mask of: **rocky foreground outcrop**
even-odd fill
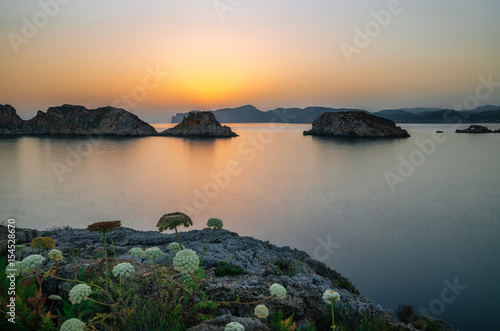
[[[348,137],[352,138],[356,137],[369,138],[401,138],[410,137],[407,131],[397,126],[393,121],[373,115],[360,111],[351,111],[347,112],[330,112],[322,114],[313,122],[312,129],[308,131],[304,131],[304,135],[343,137]]]
[[[322,325],[329,310],[322,299],[322,293],[328,289],[334,289],[340,294],[339,313],[335,319],[358,320],[365,316],[376,319],[382,319],[395,330],[417,330],[411,325],[398,322],[391,311],[385,310],[379,305],[360,294],[354,286],[339,286],[340,282],[347,283],[347,279],[321,262],[312,259],[307,253],[287,247],[281,247],[249,237],[242,237],[226,230],[217,230],[203,257],[202,262],[207,277],[200,284],[200,288],[211,301],[232,301],[251,302],[263,299],[269,294],[269,285],[273,283],[283,284],[287,291],[286,299],[274,298],[265,302],[270,311],[277,312],[280,308],[285,316],[290,316],[293,312],[298,329],[307,325],[314,326],[316,330],[328,330],[331,320],[326,319],[326,325]],[[38,231],[17,229],[28,239],[35,235],[54,238],[58,249],[62,251],[65,258],[57,267],[59,276],[70,279],[86,268],[104,273],[103,248],[102,235],[81,229]],[[118,260],[131,260],[138,273],[152,273],[152,261],[133,257],[127,253],[133,247],[158,247],[167,255],[155,262],[160,263],[171,263],[174,253],[167,249],[168,244],[176,241],[175,233],[168,235],[150,231],[144,232],[126,228],[118,228],[113,233]],[[247,330],[269,330],[268,326],[254,316],[255,305],[232,304],[226,307],[220,306],[216,318],[191,328],[190,330],[224,330],[224,326],[231,321],[236,321],[244,325]],[[211,229],[205,229],[179,233],[184,246],[197,252],[201,252],[211,236]],[[226,261],[233,265],[241,267],[245,273],[241,275],[216,277],[214,269],[220,261]],[[72,284],[49,278],[44,285],[44,291],[51,294],[67,295],[67,290]],[[21,251],[21,257],[39,253],[39,249],[27,247]],[[437,321],[442,330],[453,330],[446,322]],[[47,258],[43,267],[52,262]],[[293,267],[283,271],[285,265]],[[95,258],[100,253],[100,260]],[[43,254],[48,255],[46,249]]]
[[[469,128],[460,130],[461,129],[458,129],[454,132],[459,133],[500,133],[500,129],[499,129],[495,131],[491,130],[484,126],[478,125],[470,125]]]
[[[104,107],[96,109],[88,109],[82,106],[70,105],[66,105],[48,108],[47,112],[38,111],[35,117],[29,120],[22,120],[17,114],[15,109],[9,105],[0,105],[0,135],[95,135],[118,136],[144,136],[157,135],[157,131],[152,126],[138,118],[137,116],[121,108],[108,107]]]
[[[226,138],[239,136],[232,131],[230,127],[221,125],[216,119],[213,113],[207,111],[199,112],[192,111],[183,119],[181,123],[160,133],[160,135],[165,136],[192,137],[215,137]]]

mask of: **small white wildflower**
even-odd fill
[[[114,276],[117,277],[123,276],[124,277],[128,277],[132,276],[135,272],[135,270],[133,266],[129,263],[124,262],[124,263],[117,264],[113,269],[112,271]]]
[[[45,259],[46,258],[40,255],[36,254],[35,255],[31,255],[23,259],[22,263],[25,271],[31,269],[35,269],[38,265],[42,264]]]
[[[286,297],[286,290],[282,285],[275,283],[271,285],[269,289],[270,293],[281,299]]]
[[[71,318],[63,323],[61,326],[60,331],[84,331],[85,329],[85,323],[80,320],[76,318]]]
[[[69,295],[69,299],[73,305],[80,303],[84,300],[87,300],[89,295],[92,293],[91,289],[88,285],[84,284],[78,284],[71,289]]]
[[[144,251],[144,257],[148,259],[156,259],[164,256],[164,253],[157,247],[151,247],[153,248],[149,248]]]
[[[14,273],[16,277],[18,276],[24,271],[25,267],[23,262],[19,261],[14,261],[13,264],[13,266],[7,265],[6,270],[6,275],[9,276],[13,273]]]
[[[174,250],[172,251],[177,252],[181,250],[181,246],[180,244],[176,242],[174,242],[170,243],[167,247],[167,249]],[[182,248],[184,248],[183,246]]]
[[[62,261],[63,260],[63,256],[61,251],[56,249],[52,249],[48,254],[48,255],[50,259],[58,261]]]
[[[340,300],[340,296],[336,291],[330,290],[326,290],[323,294],[323,299],[325,303],[330,305],[333,302],[337,302]]]
[[[244,331],[245,329],[243,325],[237,322],[229,322],[225,327],[224,331]]]
[[[135,247],[131,249],[130,248],[129,252],[132,256],[136,257],[140,257],[143,258],[145,254],[144,250],[138,247]]]
[[[174,269],[182,273],[188,273],[193,272],[199,269],[199,265],[200,261],[196,253],[189,249],[185,249],[176,253],[173,261]]]
[[[223,228],[223,224],[222,220],[221,220],[217,218],[210,218],[207,222],[207,226],[216,229],[221,229]]]
[[[61,301],[62,299],[60,296],[56,295],[51,295],[47,298],[51,300],[56,300]]]
[[[264,305],[257,305],[254,311],[255,315],[259,318],[266,318],[269,316],[269,312],[268,308]]]

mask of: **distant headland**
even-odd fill
[[[471,110],[458,111],[450,109],[434,108],[412,108],[390,109],[383,110],[371,113],[373,115],[391,120],[397,123],[500,123],[500,106],[487,105],[478,107]],[[368,111],[361,109],[333,108],[325,107],[289,108],[277,108],[273,110],[266,111],[262,111],[251,105],[247,105],[239,107],[219,109],[211,111],[219,122],[224,123],[293,123],[310,124],[322,114],[328,112],[335,112],[358,111],[369,113]],[[172,123],[180,123],[187,113],[178,113],[172,117]]]

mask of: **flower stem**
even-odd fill
[[[115,246],[113,240],[112,231],[110,231],[111,241],[114,255],[116,263],[118,263],[117,257],[115,249]]]
[[[105,267],[106,279],[106,290],[108,290],[109,277],[108,274],[108,260],[107,253],[106,236],[106,231],[104,231],[103,234],[104,245],[105,259],[105,263],[106,269]]]
[[[333,300],[331,301],[332,317],[332,330],[335,330],[334,317],[334,307]]]
[[[176,225],[174,228],[176,233],[177,238],[180,246],[181,251],[182,250],[184,249],[182,244],[180,240],[179,234],[178,233]]]

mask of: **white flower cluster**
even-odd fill
[[[85,323],[80,320],[76,318],[71,318],[63,323],[61,326],[60,331],[84,331],[85,329]]]
[[[129,252],[132,256],[137,257],[143,258],[145,254],[144,250],[138,247],[135,247],[131,249],[130,248]]]
[[[56,249],[52,249],[48,254],[49,258],[52,260],[61,261],[63,260],[63,256],[61,251]]]
[[[56,300],[61,301],[62,299],[60,296],[56,295],[51,295],[47,298],[50,300]]]
[[[167,247],[167,249],[174,250],[172,251],[177,252],[181,250],[181,246],[180,244],[176,242],[174,242],[170,243]],[[184,248],[183,246],[182,248]]]
[[[244,331],[245,329],[243,325],[237,322],[231,322],[227,324],[224,330],[225,331]]]
[[[189,273],[198,270],[200,261],[196,253],[189,249],[185,249],[178,252],[177,253],[173,261],[174,269],[182,273]]]
[[[13,271],[16,277],[18,276],[24,271],[25,267],[23,262],[19,261],[14,261],[12,267],[9,262],[9,264],[6,269],[6,272],[7,276],[10,276]]]
[[[218,229],[222,229],[223,228],[223,224],[222,220],[221,220],[217,218],[210,218],[207,222],[207,226],[210,227]]]
[[[144,251],[144,256],[145,258],[154,260],[165,255],[164,254],[158,247],[151,247],[153,248],[149,248]]]
[[[112,271],[114,276],[117,277],[123,276],[124,277],[128,277],[132,276],[135,272],[135,270],[133,266],[129,263],[124,262],[124,263],[117,264],[113,269]]]
[[[326,304],[332,304],[332,302],[337,302],[340,300],[340,296],[336,291],[330,290],[326,290],[323,294],[323,299]]]
[[[22,263],[24,270],[35,269],[38,265],[42,264],[45,259],[43,256],[36,254],[35,255],[31,255],[23,259]]]
[[[268,308],[264,305],[257,305],[254,311],[255,315],[259,318],[266,318],[269,316],[269,312]]]
[[[69,295],[69,299],[73,305],[80,303],[84,300],[87,300],[89,295],[92,293],[91,289],[88,285],[84,284],[78,284],[71,289]]]
[[[286,290],[282,285],[275,283],[270,286],[269,290],[271,294],[276,296],[277,298],[281,299],[286,297]]]

